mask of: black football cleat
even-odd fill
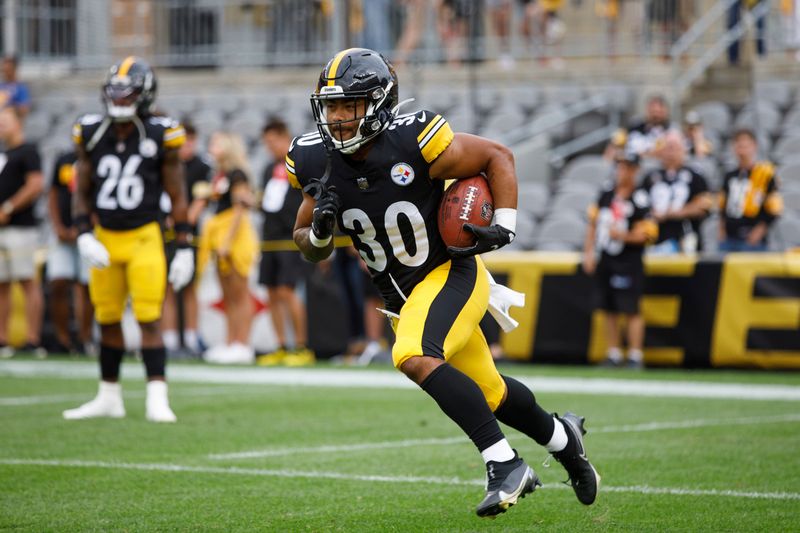
[[[568,444],[564,450],[552,454],[565,468],[569,476],[569,481],[579,501],[585,505],[591,505],[596,499],[601,477],[587,458],[582,437],[587,432],[584,428],[584,417],[580,417],[568,411],[563,417],[557,417],[563,424],[568,437]]]
[[[486,495],[477,507],[476,512],[478,516],[493,518],[497,515],[503,513],[517,502],[520,497],[524,498],[528,494],[533,492],[537,486],[542,485],[535,473],[515,452],[515,458],[509,461],[503,462],[488,461],[487,466],[487,484]]]

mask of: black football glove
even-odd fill
[[[498,225],[492,225],[485,227],[477,226],[469,223],[463,225],[464,229],[475,235],[477,239],[474,245],[467,247],[457,247],[449,246],[447,249],[451,256],[456,257],[466,257],[476,255],[495,250],[512,242],[515,233],[502,226]]]
[[[341,201],[336,191],[336,186],[326,186],[320,182],[320,189],[313,212],[312,230],[318,239],[326,239],[332,236],[336,221],[336,216],[341,205]]]

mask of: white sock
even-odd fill
[[[504,438],[480,452],[485,462],[493,461],[498,462],[505,462],[514,459],[515,454],[507,440]]]
[[[114,382],[100,381],[98,392],[98,398],[110,398],[117,399],[121,401],[121,384],[118,382]]]
[[[179,349],[179,338],[177,330],[165,330],[162,334],[162,338],[166,349],[173,351]]]
[[[544,447],[551,453],[561,451],[567,446],[568,438],[564,427],[561,421],[554,417],[554,430],[553,435],[550,440]]]
[[[628,360],[635,362],[642,362],[643,360],[643,354],[641,350],[632,349],[628,351]]]
[[[199,338],[196,330],[192,329],[186,329],[183,333],[184,338],[184,342],[187,348],[193,351],[198,352],[200,351]]]
[[[607,350],[607,358],[611,361],[615,363],[621,362],[623,358],[621,350],[617,347],[612,347]]]

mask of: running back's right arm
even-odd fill
[[[313,211],[316,201],[308,194],[303,192],[303,200],[298,210],[293,235],[294,241],[307,260],[316,263],[328,258],[334,250],[333,238],[325,247],[316,247],[310,240],[313,217]]]
[[[93,187],[92,182],[92,165],[91,160],[87,152],[81,145],[76,145],[76,151],[78,158],[76,162],[77,185],[72,202],[73,218],[77,223],[80,217],[85,216],[89,216],[91,212]],[[84,228],[77,228],[80,231]]]

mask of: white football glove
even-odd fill
[[[194,272],[194,255],[192,249],[188,248],[182,248],[177,250],[170,266],[168,279],[177,293],[190,282]]]
[[[109,266],[110,262],[110,257],[108,251],[103,244],[99,242],[93,234],[89,232],[85,232],[78,236],[77,241],[77,246],[81,257],[92,267],[99,269]]]

